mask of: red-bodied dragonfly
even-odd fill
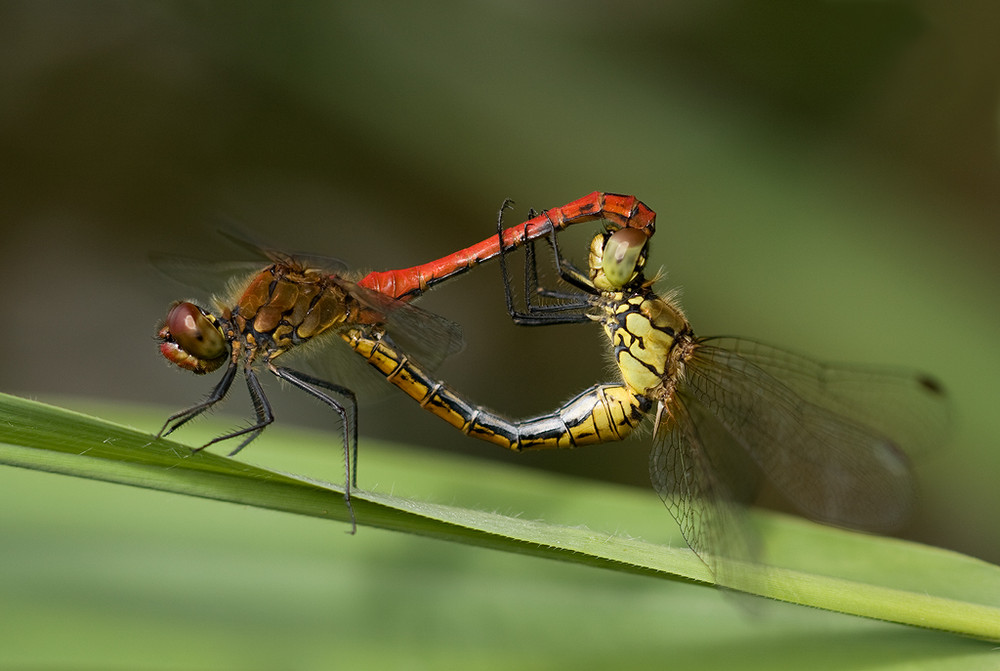
[[[236,242],[261,254],[267,263],[231,281],[229,296],[215,297],[215,312],[185,301],[174,303],[158,332],[162,356],[182,368],[202,375],[226,366],[223,377],[204,400],[169,417],[158,435],[167,435],[217,404],[226,396],[241,366],[255,413],[254,424],[212,439],[204,447],[226,439],[243,438],[230,455],[237,453],[263,431],[275,418],[254,368],[258,365],[327,405],[340,416],[343,426],[345,465],[345,497],[354,527],[349,489],[356,484],[357,404],[352,388],[274,363],[277,358],[329,335],[337,335],[413,397],[419,394],[406,386],[423,377],[407,378],[405,365],[389,371],[382,368],[388,359],[412,361],[403,351],[430,367],[461,346],[461,335],[457,325],[405,303],[430,288],[512,248],[577,223],[602,219],[617,227],[631,228],[644,237],[654,233],[655,214],[634,197],[596,192],[565,206],[551,209],[482,242],[429,263],[406,269],[370,273],[355,283],[343,277],[343,268],[335,262],[281,253],[231,235]],[[160,258],[156,264],[173,278],[188,283],[192,262]],[[427,408],[448,419],[433,402]]]
[[[555,234],[549,235],[559,276],[583,293],[547,292],[538,288],[536,258],[529,242],[523,312],[517,310],[504,254],[500,257],[508,309],[515,322],[526,326],[597,321],[606,332],[621,381],[593,387],[547,418],[572,416],[575,421],[555,427],[547,448],[626,438],[648,412],[654,415],[650,469],[652,482],[691,548],[707,563],[722,584],[754,590],[763,588],[759,574],[744,570],[758,555],[757,539],[742,521],[748,494],[751,498],[759,475],[767,478],[802,511],[818,521],[873,531],[892,530],[907,518],[913,499],[913,483],[907,454],[941,445],[947,436],[948,405],[940,384],[927,375],[912,371],[825,364],[760,343],[732,337],[696,337],[673,292],[658,294],[644,274],[650,238],[638,230],[626,228],[603,231],[592,239],[587,273],[576,269],[560,255]],[[560,300],[537,303],[535,297],[546,294]]]

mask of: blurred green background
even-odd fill
[[[953,443],[917,462],[924,500],[907,536],[1000,563],[1000,534],[996,531],[1000,369],[998,283],[1000,5],[994,3],[782,2],[486,3],[0,3],[0,286],[5,287],[0,389],[48,400],[87,399],[127,403],[179,410],[200,397],[212,382],[170,370],[157,354],[151,335],[170,301],[191,293],[157,277],[145,259],[151,249],[223,260],[239,255],[212,231],[220,213],[288,248],[340,257],[358,269],[402,267],[429,260],[489,236],[501,199],[512,196],[520,208],[508,220],[600,190],[635,194],[660,214],[651,265],[665,267],[698,333],[747,335],[826,359],[915,366],[941,378],[954,398]],[[512,417],[542,412],[608,375],[599,331],[587,325],[528,331],[509,325],[495,266],[434,291],[422,304],[463,324],[468,345],[439,371],[454,387]],[[514,456],[464,438],[396,393],[362,409],[362,435],[648,487],[644,441],[558,454]],[[61,478],[5,472],[0,501],[9,515],[58,523],[73,505],[47,497],[47,490],[67,486]],[[280,422],[332,429],[329,415],[300,395],[271,394]],[[93,484],[80,490],[96,508],[139,495]],[[96,530],[96,539],[60,538],[63,548],[121,542]],[[566,249],[581,260],[593,227],[584,226]],[[224,411],[236,418],[249,411],[245,395],[236,394]],[[329,553],[353,552],[364,539],[337,539]]]

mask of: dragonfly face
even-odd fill
[[[230,350],[229,341],[215,316],[190,302],[178,302],[172,306],[163,325],[158,331],[157,335],[161,342],[159,348],[165,358],[182,368],[198,374],[204,374],[216,370],[227,360]]]
[[[640,277],[647,260],[649,236],[642,231],[632,228],[624,228],[613,232],[597,235],[592,241],[589,260],[591,280],[595,288],[602,291],[616,291],[622,289]]]

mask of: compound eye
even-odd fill
[[[637,276],[645,263],[645,254],[648,238],[644,232],[634,228],[623,228],[610,235],[605,243],[602,260],[602,270],[609,283],[616,288],[623,288]]]
[[[225,359],[228,352],[226,337],[213,316],[192,303],[180,301],[169,312],[165,323],[157,335],[161,340],[160,351],[169,360],[181,367],[199,373],[211,372],[220,366]]]
[[[192,303],[182,302],[173,307],[167,315],[166,325],[174,341],[187,353],[200,359],[214,359],[226,353],[226,339],[212,317],[200,308]]]

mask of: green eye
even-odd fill
[[[645,251],[648,238],[642,231],[632,228],[624,228],[612,234],[605,243],[602,261],[602,270],[609,283],[616,288],[624,287],[637,276],[645,262]]]

